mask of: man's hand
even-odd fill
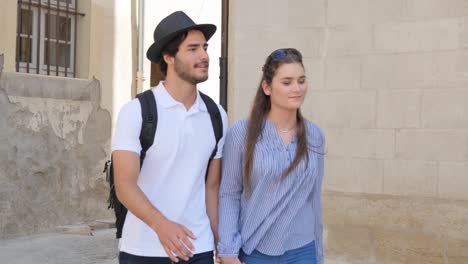
[[[154,229],[157,234],[162,245],[165,251],[168,256],[172,261],[177,263],[180,258],[186,261],[188,261],[190,257],[194,257],[193,256],[194,247],[188,238],[195,240],[196,238],[190,230],[184,226],[169,220],[167,218],[163,218],[157,225]]]
[[[221,259],[221,263],[224,264],[246,264],[242,262],[238,259],[240,258],[234,257],[222,257]]]

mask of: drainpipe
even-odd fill
[[[222,0],[222,10],[221,33],[221,57],[219,58],[220,68],[220,104],[226,111],[228,110],[227,99],[228,69],[228,32],[229,10],[229,0]]]
[[[145,0],[138,0],[138,19],[137,26],[138,30],[137,45],[137,52],[138,56],[137,69],[136,77],[137,89],[137,94],[142,92],[143,90],[143,83],[145,80],[143,70],[143,54],[144,38],[143,40],[144,32],[144,4]]]

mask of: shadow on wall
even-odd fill
[[[429,197],[401,197],[394,195],[364,194],[325,191],[323,196],[325,232],[325,254],[330,263],[423,263],[427,264],[468,263],[468,228],[466,216],[468,215],[468,202],[461,200],[444,199]]]
[[[60,225],[74,224],[89,220],[111,218],[111,212],[106,208],[108,190],[102,170],[102,165],[108,154],[111,131],[111,115],[100,108],[100,83],[96,80],[84,80],[5,72],[0,73],[0,144],[0,239],[49,230]],[[0,55],[0,62],[4,59]]]
[[[0,75],[1,77],[1,73],[3,72],[4,59],[4,55],[2,54],[0,54]]]

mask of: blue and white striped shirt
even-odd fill
[[[315,240],[318,263],[323,263],[323,235],[321,196],[321,190],[324,168],[324,137],[320,128],[311,122],[306,121],[306,132],[308,143],[309,163],[307,168],[304,158],[299,164],[286,178],[282,179],[282,175],[294,159],[296,151],[297,141],[295,137],[287,145],[283,142],[274,125],[271,121],[267,120],[255,148],[254,159],[251,181],[251,193],[249,198],[243,190],[243,166],[245,138],[248,123],[246,119],[235,123],[227,132],[223,154],[222,177],[219,198],[219,232],[218,255],[222,257],[237,257],[241,248],[246,254],[250,254],[255,250],[267,255],[278,256],[289,250],[299,248]]]

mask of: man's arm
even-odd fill
[[[144,222],[156,232],[163,247],[167,254],[174,262],[178,262],[178,257],[186,260],[194,255],[187,249],[194,250],[193,246],[188,238],[196,239],[190,230],[183,226],[169,220],[156,208],[152,204],[137,184],[140,168],[140,160],[138,154],[132,151],[116,150],[113,153],[114,178],[117,197],[122,204],[137,217]]]
[[[213,159],[210,164],[208,171],[208,175],[206,183],[206,201],[207,213],[210,220],[211,227],[214,235],[215,241],[215,245],[217,245],[218,239],[218,210],[219,190],[221,175],[221,165],[222,159]]]

